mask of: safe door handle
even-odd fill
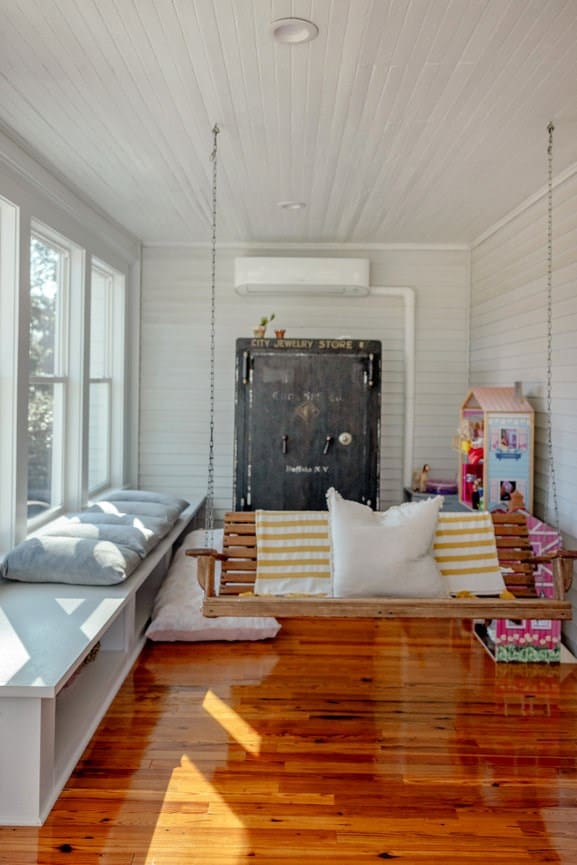
[[[242,358],[242,380],[245,385],[249,383],[250,375],[250,355],[248,351],[244,351]]]
[[[368,357],[368,361],[367,382],[369,388],[373,388],[374,384],[375,365],[374,360],[374,354],[370,353]]]
[[[323,450],[323,454],[328,454],[330,447],[334,440],[334,437],[330,435],[327,435],[325,440],[325,444]]]
[[[281,443],[282,452],[283,454],[287,454],[288,450],[288,435],[283,435],[281,439],[282,445]]]

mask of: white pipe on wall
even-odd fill
[[[404,417],[403,468],[403,485],[410,488],[412,481],[415,414],[415,290],[409,286],[390,287],[386,286],[370,286],[370,295],[379,296],[389,296],[402,297],[404,304],[404,364],[405,384]]]

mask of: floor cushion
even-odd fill
[[[203,592],[197,581],[197,559],[185,555],[186,549],[206,546],[204,530],[196,530],[188,535],[175,555],[169,570],[155,600],[151,622],[146,631],[147,637],[154,641],[180,641],[193,642],[216,641],[257,640],[275,637],[281,626],[273,617],[238,618],[234,617],[205,617],[202,613]],[[212,546],[222,550],[223,530],[216,530],[214,534]]]

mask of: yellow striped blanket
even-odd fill
[[[314,595],[331,596],[332,590],[328,512],[304,511],[270,511],[256,510],[255,521],[258,558],[255,588],[255,594],[296,595]]]
[[[433,552],[438,567],[446,581],[449,592],[455,593],[464,589],[478,595],[492,595],[501,593],[505,588],[499,565],[491,515],[487,512],[460,513],[456,512],[440,512],[433,544]]]

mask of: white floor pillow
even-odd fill
[[[175,555],[173,562],[155,600],[151,622],[146,632],[148,638],[155,641],[182,641],[191,642],[214,641],[259,640],[275,637],[281,626],[274,618],[266,617],[242,618],[225,617],[211,618],[202,615],[203,594],[197,580],[197,560],[184,554],[186,549],[205,546],[204,531],[200,530],[188,535]],[[223,531],[214,532],[214,546],[221,550]]]
[[[332,488],[327,494],[332,552],[333,590],[335,597],[446,597],[448,592],[432,554],[432,546],[439,511],[443,501],[442,497],[402,505],[381,513],[375,512],[363,505],[344,499]]]

